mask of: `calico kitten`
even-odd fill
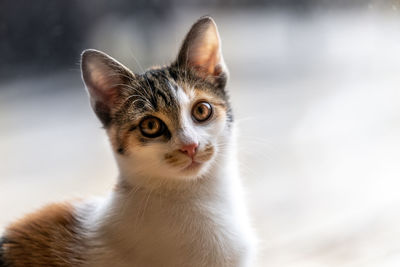
[[[18,221],[7,228],[3,236],[0,249],[0,266],[55,266],[110,267],[184,266],[197,267],[250,266],[252,241],[242,202],[234,149],[232,112],[226,88],[228,74],[221,52],[221,44],[216,25],[210,17],[203,17],[194,24],[186,37],[176,60],[170,66],[151,69],[142,74],[135,74],[114,59],[99,51],[87,50],[82,53],[82,76],[88,92],[93,109],[105,128],[111,142],[120,172],[115,190],[103,199],[51,205]]]

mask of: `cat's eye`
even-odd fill
[[[207,103],[209,102],[201,101],[194,105],[193,109],[192,110],[192,117],[198,122],[204,122],[208,120],[211,116],[213,111],[212,108],[211,104]]]
[[[142,120],[139,125],[142,134],[147,137],[154,138],[162,135],[164,132],[166,128],[165,124],[159,119],[155,117],[147,117]]]

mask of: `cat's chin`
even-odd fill
[[[195,161],[193,161],[190,163],[185,167],[184,166],[183,172],[198,172],[201,168],[203,165],[203,163]]]
[[[188,179],[195,179],[202,176],[207,170],[209,165],[208,162],[205,162],[193,161],[187,164],[184,168],[179,171],[181,178]]]

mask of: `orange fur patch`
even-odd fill
[[[4,254],[3,256],[6,263],[13,267],[29,266],[34,267],[44,266],[51,267],[66,267],[79,266],[83,261],[81,254],[83,250],[82,236],[80,235],[78,222],[74,213],[72,205],[68,204],[52,204],[34,213],[29,215],[13,224],[8,227],[5,232],[2,247]]]

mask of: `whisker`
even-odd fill
[[[131,56],[134,60],[136,64],[139,68],[142,73],[144,73],[144,69],[140,63],[135,56],[133,51],[132,48],[129,48],[129,51]]]

